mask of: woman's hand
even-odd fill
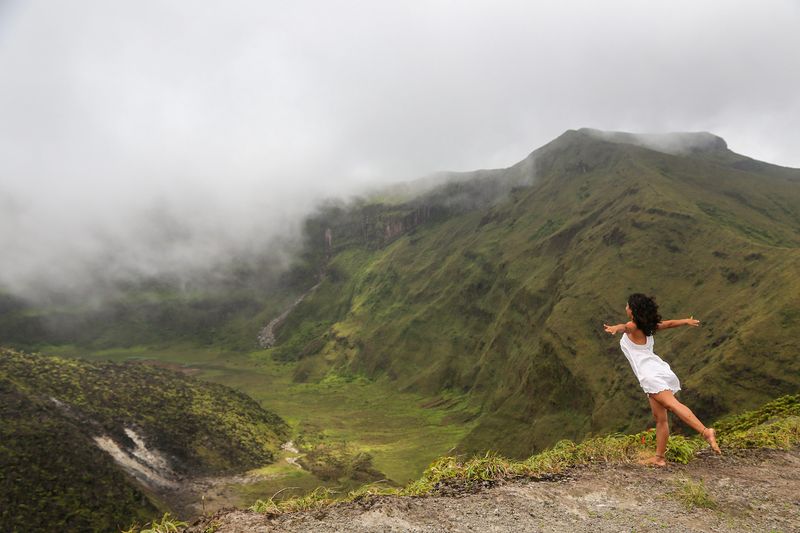
[[[690,326],[696,327],[700,325],[700,321],[696,319],[694,319],[692,315],[690,318],[684,320],[685,325]]]
[[[610,325],[604,324],[604,330],[608,333],[612,335],[616,335],[615,334],[620,332],[620,331],[624,330],[624,325]],[[622,326],[622,328],[619,327]]]

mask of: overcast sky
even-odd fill
[[[777,164],[800,167],[800,2],[794,0],[736,1],[401,1],[122,1],[0,1],[0,283],[21,288],[43,273],[59,280],[81,275],[87,258],[101,256],[116,273],[153,272],[216,259],[278,233],[288,234],[318,197],[347,194],[371,184],[416,178],[436,171],[509,166],[567,129],[581,127],[644,132],[707,130],[723,136],[734,151]],[[152,220],[172,221],[181,242],[164,250]]]

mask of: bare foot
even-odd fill
[[[716,441],[715,434],[715,430],[712,428],[706,428],[702,433],[703,437],[709,444],[714,452],[721,455],[721,451]]]
[[[654,456],[646,459],[639,460],[638,463],[643,465],[660,467],[664,467],[668,464],[663,457],[658,456]]]

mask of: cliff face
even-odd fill
[[[307,219],[305,227],[306,245],[313,250],[321,248],[330,255],[353,245],[373,249],[385,247],[401,236],[412,232],[422,224],[443,222],[453,217],[467,213],[486,209],[503,201],[531,184],[535,173],[534,160],[532,156],[507,169],[464,172],[445,172],[432,176],[430,180],[435,186],[424,182],[406,186],[395,186],[402,192],[395,201],[384,201],[379,194],[371,198],[360,198],[350,202],[332,202],[321,207],[317,213]]]
[[[364,246],[368,248],[379,248],[387,245],[400,236],[411,231],[419,225],[437,218],[441,219],[447,217],[447,211],[442,206],[430,205],[421,205],[387,206],[381,204],[350,208],[346,214],[332,210],[318,214],[315,220],[308,222],[309,226],[316,224],[323,234],[323,238],[319,239],[317,235],[311,237],[312,242],[317,242],[323,245],[326,253],[330,255],[349,246]]]
[[[476,429],[462,444],[464,450],[496,449],[519,457],[563,438],[640,427],[650,419],[644,398],[614,340],[602,331],[603,322],[623,321],[626,296],[633,291],[655,294],[665,317],[699,316],[703,328],[659,333],[656,349],[674,368],[684,384],[683,396],[701,416],[713,417],[794,389],[800,384],[800,369],[794,348],[782,340],[800,331],[800,286],[793,265],[800,264],[800,171],[755,162],[726,150],[718,138],[704,134],[678,138],[688,149],[659,149],[665,138],[629,143],[624,135],[606,139],[585,131],[570,131],[509,169],[477,172],[400,203],[332,207],[307,225],[309,241],[323,255],[326,229],[333,238],[324,262],[331,276],[289,315],[279,336],[282,358],[300,360],[297,376],[314,380],[331,367],[394,379],[399,387],[432,395],[446,391],[467,395],[481,413]]]

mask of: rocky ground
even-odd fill
[[[287,514],[272,518],[249,511],[237,510],[222,511],[193,523],[187,530],[192,533],[285,532],[467,532],[558,531],[585,532],[658,531],[692,532],[727,531],[800,532],[800,447],[790,451],[760,450],[731,452],[720,458],[705,452],[689,465],[670,464],[665,470],[631,464],[599,465],[571,470],[565,475],[551,481],[512,480],[475,492],[455,490],[452,494],[426,497],[375,497],[355,502],[337,504],[323,510]]]

